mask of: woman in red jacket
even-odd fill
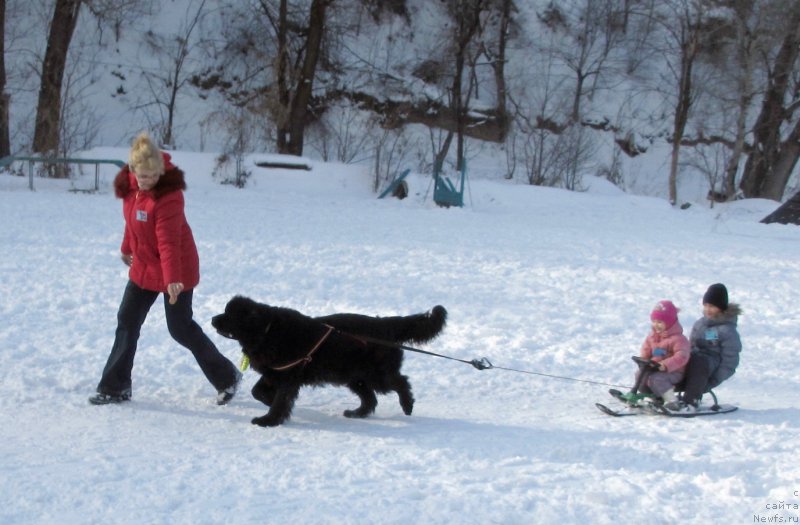
[[[130,267],[129,278],[117,315],[118,322],[114,342],[95,395],[88,399],[93,404],[117,403],[131,399],[131,374],[141,326],[159,294],[164,293],[165,314],[170,336],[192,352],[204,374],[218,392],[217,404],[226,404],[235,394],[241,374],[231,362],[222,355],[193,319],[192,304],[193,289],[199,283],[199,259],[192,233],[185,216],[183,191],[186,187],[183,172],[171,163],[169,155],[160,151],[147,134],[143,132],[134,140],[127,165],[119,173],[114,182],[115,193],[123,202],[125,229],[121,249],[123,262]]]

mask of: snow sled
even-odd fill
[[[644,394],[639,392],[640,387],[644,383],[651,372],[658,370],[659,365],[653,361],[643,359],[638,356],[632,356],[632,360],[640,367],[641,372],[633,388],[627,394],[615,389],[609,390],[609,394],[625,406],[621,409],[614,409],[600,403],[596,403],[596,407],[604,413],[616,417],[629,416],[643,414],[651,414],[664,416],[689,418],[693,417],[729,413],[739,409],[735,406],[720,404],[716,395],[710,388],[704,394],[709,394],[714,402],[709,406],[698,404],[697,411],[689,413],[678,413],[669,411],[651,394]],[[675,385],[674,389],[680,400],[684,390],[684,384],[682,382]]]

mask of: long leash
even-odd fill
[[[420,349],[397,343],[361,335],[347,334],[353,337],[365,341],[409,351],[460,362],[471,365],[478,370],[496,369],[550,378],[590,384],[628,389],[631,386],[625,385],[620,385],[597,381],[576,378],[532,371],[499,366],[492,364],[486,356],[479,359],[466,360]]]
[[[494,368],[502,370],[510,371],[532,375],[564,380],[597,385],[613,387],[629,389],[630,385],[620,385],[597,381],[575,378],[566,376],[562,376],[531,371],[497,366],[492,365],[485,357],[481,359],[489,364],[488,368]]]
[[[480,370],[495,368],[486,358],[474,359],[470,361],[454,357],[436,353],[408,346],[394,342],[367,336],[353,334],[346,332],[340,331],[340,333],[345,334],[355,339],[367,342],[375,343],[381,345],[428,355],[469,364]]]

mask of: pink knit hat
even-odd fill
[[[673,326],[678,320],[678,310],[672,302],[667,300],[662,300],[656,304],[650,315],[651,321],[659,320],[665,323],[667,329]]]

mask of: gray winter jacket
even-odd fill
[[[731,303],[720,319],[710,319],[703,317],[696,321],[692,329],[690,339],[692,354],[696,353],[704,356],[709,360],[711,375],[708,382],[708,388],[714,388],[733,375],[739,362],[739,357],[742,347],[740,338],[737,328],[738,315],[742,312],[738,304]]]

